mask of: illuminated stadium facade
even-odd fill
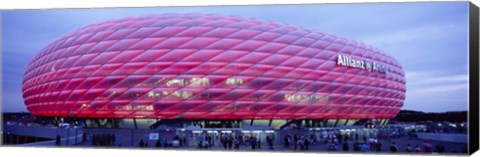
[[[247,124],[251,125],[264,122],[270,126],[274,124],[285,125],[289,122],[297,122],[311,126],[350,125],[363,119],[375,119],[385,123],[387,119],[395,117],[403,105],[406,90],[404,73],[401,66],[396,60],[380,50],[369,45],[324,33],[268,21],[231,16],[194,14],[165,14],[125,18],[93,24],[70,32],[56,40],[46,47],[29,62],[23,79],[23,96],[28,109],[34,115],[41,117],[66,117],[80,119],[107,119],[121,123],[120,121],[154,119],[157,124],[159,120],[195,123],[210,121]]]

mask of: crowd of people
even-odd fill
[[[198,141],[197,146],[197,148],[204,149],[206,149],[212,147],[214,144],[214,139],[212,138],[215,138],[209,135],[211,134],[201,134],[196,137],[197,143]]]
[[[219,135],[218,136],[209,134],[201,134],[197,136],[196,137],[197,144],[197,148],[204,149],[206,149],[214,146],[216,141],[220,142],[221,147],[226,150],[232,149],[239,150],[241,146],[247,147],[253,150],[260,149],[262,149],[262,143],[265,142],[269,149],[273,150],[274,148],[274,139],[273,135],[266,135],[265,137],[265,141],[262,141],[261,138],[260,138],[253,134],[245,134],[247,135],[239,134],[223,133]]]
[[[187,138],[185,136],[181,136],[177,134],[172,139],[170,143],[168,141],[164,136],[159,136],[155,143],[155,147],[158,148],[174,147],[185,146],[187,142]],[[145,140],[141,139],[138,145],[140,147],[149,147],[148,142],[148,140]]]
[[[339,132],[331,131],[333,132],[323,132],[318,137],[313,134],[302,134],[296,133],[292,135],[288,134],[284,134],[283,139],[283,148],[304,151],[311,149],[311,145],[317,145],[323,142],[327,147],[327,151],[342,151],[365,152],[374,152],[389,151],[393,153],[401,152],[410,153],[430,153],[434,152],[443,153],[445,152],[445,145],[440,144],[433,148],[431,144],[427,141],[420,145],[414,145],[408,144],[402,149],[397,143],[393,142],[384,146],[381,139],[370,136],[368,137],[363,134],[354,133],[346,134],[342,134]],[[215,141],[217,141],[222,148],[226,150],[239,150],[243,146],[252,150],[260,149],[265,143],[268,149],[273,150],[275,137],[271,134],[265,135],[263,140],[262,140],[254,134],[239,134],[223,133],[218,135],[201,133],[203,134],[196,136],[197,148],[203,149],[207,149],[215,146]],[[179,141],[180,146],[186,145],[187,141],[185,136],[176,135],[171,141]],[[165,138],[161,138],[156,142],[155,147],[167,147],[173,144],[168,144]],[[148,143],[141,140],[139,146],[142,147],[148,147]],[[388,140],[384,139],[382,141],[389,141],[392,139],[388,138]],[[394,135],[394,139],[401,138]]]
[[[295,134],[293,137],[293,140],[292,138],[289,134],[285,134],[283,139],[284,141],[284,148],[290,148],[290,145],[293,144],[293,149],[296,150],[309,150],[310,143],[316,143],[316,138],[315,136],[311,136]]]
[[[104,133],[101,133],[97,134],[93,134],[92,136],[92,140],[91,140],[93,145],[96,146],[113,146],[115,145],[116,135],[114,134]]]
[[[434,145],[426,141],[419,143],[408,143],[399,139],[404,135],[397,132],[383,135],[394,135],[386,137],[381,134],[367,134],[360,132],[351,132],[347,133],[333,130],[334,131],[312,132],[293,132],[281,134],[277,134],[227,133],[202,133],[193,135],[191,140],[188,135],[175,135],[168,140],[165,136],[160,135],[159,139],[155,141],[150,141],[150,144],[157,148],[164,147],[193,146],[202,149],[208,149],[215,146],[215,147],[226,150],[243,150],[248,149],[255,150],[264,148],[274,150],[275,143],[281,143],[283,146],[283,150],[305,151],[313,149],[321,151],[326,151],[381,152],[404,153],[445,153],[447,148],[442,144]],[[105,133],[99,133],[97,134],[91,134],[91,141],[94,146],[114,146],[116,138],[115,134]],[[138,147],[149,147],[149,140],[143,139],[138,142]],[[280,135],[280,138],[275,138],[275,135]],[[451,148],[450,152],[454,152]],[[276,139],[281,140],[276,142]]]
[[[383,151],[389,151],[393,153],[401,153],[403,150],[403,153],[445,153],[445,146],[442,144],[435,145],[435,149],[428,141],[424,141],[421,145],[415,145],[407,144],[404,148],[400,149],[396,142],[391,142],[389,146],[382,147],[382,143],[380,139],[373,137],[368,137],[364,135],[359,135],[358,133],[346,134],[341,134],[338,132],[323,132],[320,136],[327,148],[327,151],[343,151],[366,152],[381,152],[383,148],[389,148]],[[317,140],[316,136],[312,136],[295,134],[293,137],[289,134],[285,134],[283,138],[283,145],[284,149],[289,149],[292,144],[293,146],[293,150],[308,150],[310,144],[317,144]],[[399,139],[400,137],[398,133],[394,133],[393,139]],[[390,141],[392,138],[388,138],[384,141]]]

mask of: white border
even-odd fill
[[[0,3],[0,9],[40,9],[63,8],[93,8],[116,7],[144,7],[167,6],[201,6],[228,5],[247,5],[270,4],[300,4],[323,3],[354,3],[377,2],[419,2],[423,1],[426,2],[429,0],[358,0],[245,0],[239,1],[217,0],[129,0],[131,1],[125,0],[2,0]],[[433,0],[437,2],[444,1],[467,1],[465,0]],[[480,0],[474,0],[479,2]]]
[[[2,147],[0,150],[2,152],[2,156],[7,155],[11,157],[36,156],[43,156],[54,157],[58,156],[67,157],[84,157],[93,156],[116,157],[130,156],[131,157],[181,157],[201,157],[205,156],[212,157],[263,157],[267,156],[278,157],[345,157],[352,156],[356,157],[389,156],[393,157],[406,156],[410,157],[421,156],[425,157],[428,154],[411,154],[407,155],[405,154],[401,155],[389,154],[361,154],[357,153],[353,154],[341,153],[319,153],[285,152],[245,152],[223,151],[196,151],[180,150],[182,151],[173,150],[137,149],[121,149],[93,148],[38,148],[24,147],[26,148],[18,147]]]
[[[322,3],[351,3],[380,2],[424,2],[429,0],[396,0],[392,1],[366,0],[289,0],[247,0],[239,1],[205,0],[155,0],[88,0],[2,0],[0,3],[0,10],[23,9],[42,9],[65,8],[85,8],[140,7],[173,6],[196,6],[235,5],[247,5],[270,4],[299,4]],[[353,154],[337,153],[333,154],[323,153],[299,153],[277,152],[236,152],[214,151],[185,151],[163,150],[149,150],[127,149],[106,149],[84,148],[48,148],[14,147],[6,147],[2,146],[0,149],[2,156],[6,155],[15,157],[28,156],[40,156],[44,155],[49,157],[60,156],[76,157],[77,156],[86,157],[91,155],[96,156],[126,156],[143,157],[160,156],[171,157],[190,156],[194,157],[201,156],[216,157],[214,156],[225,157],[265,157],[266,155],[278,157],[290,157],[302,155],[302,157],[319,156],[360,156],[379,156],[375,154]],[[472,0],[479,7],[480,0]],[[380,154],[383,156],[401,156],[399,155],[392,155]],[[437,2],[450,0],[433,0]]]

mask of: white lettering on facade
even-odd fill
[[[354,58],[349,56],[339,55],[337,57],[337,65],[345,66],[354,68],[365,69],[365,70],[378,72],[385,73],[387,72],[387,70],[386,66],[377,63],[373,61],[363,60]]]

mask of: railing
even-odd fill
[[[468,143],[468,135],[466,134],[448,133],[417,133],[417,135],[418,139],[425,140],[440,141],[445,142],[464,143]]]
[[[4,125],[4,132],[22,136],[39,137],[41,138],[56,139],[57,135],[61,137],[61,145],[73,145],[82,142],[82,136],[83,132],[84,132],[82,128],[58,128],[54,127],[36,126],[11,125]],[[32,146],[51,145],[55,145],[56,140],[52,140],[50,141],[46,141],[30,143],[22,144],[24,146]]]
[[[80,134],[80,135],[68,137],[62,138],[60,141],[60,145],[74,145],[83,142],[82,134]],[[55,146],[56,144],[56,140],[49,140],[51,141],[47,141],[37,142],[31,143],[21,144],[21,146]]]

